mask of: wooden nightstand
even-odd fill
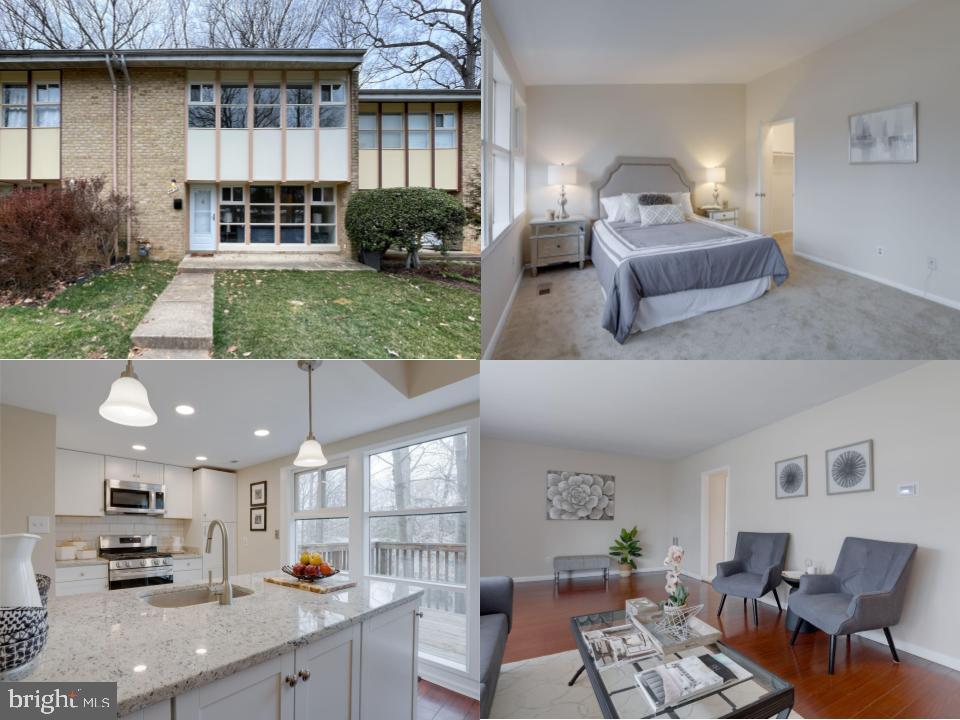
[[[577,262],[582,270],[586,257],[586,237],[588,221],[586,217],[573,215],[564,219],[550,220],[546,218],[538,218],[530,221],[531,257],[532,271],[533,277],[537,275],[538,268],[559,263]]]
[[[697,214],[715,221],[721,223],[735,226],[739,224],[739,208],[725,208],[713,206],[705,206],[697,209]]]

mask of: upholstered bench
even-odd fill
[[[605,583],[607,583],[610,565],[610,557],[606,555],[575,555],[573,556],[558,556],[554,557],[553,564],[555,575],[555,584],[559,585],[560,572],[565,571],[571,573],[575,571],[590,570],[603,570],[603,578]]]

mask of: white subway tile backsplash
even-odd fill
[[[154,534],[162,537],[177,535],[185,537],[189,520],[158,518],[141,518],[118,515],[116,516],[92,517],[58,516],[56,523],[56,540],[58,545],[73,540],[84,540],[94,549],[100,535],[128,533],[145,534]]]

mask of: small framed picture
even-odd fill
[[[250,484],[250,506],[257,506],[266,505],[267,501],[267,480]]]
[[[775,462],[775,497],[779,499],[808,496],[807,477],[807,454]]]
[[[254,507],[250,509],[250,531],[266,531],[266,507]]]
[[[827,492],[829,495],[873,491],[873,447],[872,440],[866,440],[861,442],[825,451]]]

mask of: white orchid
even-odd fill
[[[613,480],[604,480],[603,476],[578,473],[549,471],[547,477],[547,510],[549,519],[612,519],[614,511],[614,497],[615,485]]]
[[[675,545],[671,545],[668,549],[664,564],[668,569],[666,572],[666,583],[665,587],[668,597],[668,604],[675,606],[683,606],[686,602],[689,592],[680,580],[680,572],[681,566],[684,556],[684,550],[681,546]]]

